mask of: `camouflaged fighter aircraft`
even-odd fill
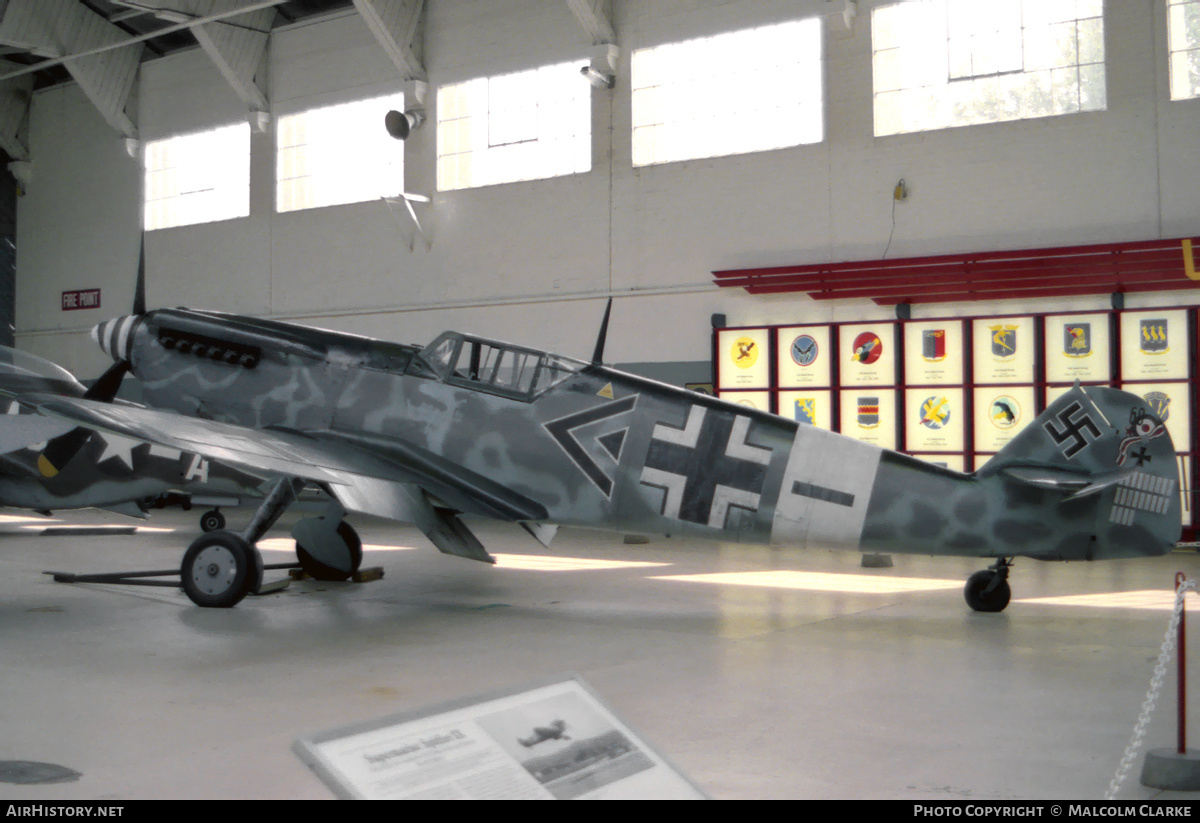
[[[31,414],[21,414],[18,402],[11,402],[0,416],[0,506],[30,509],[47,514],[58,509],[100,508],[135,517],[145,517],[148,501],[174,490],[260,494],[261,479],[229,467],[212,464],[200,455],[107,433],[100,433],[78,428],[74,424]],[[0,346],[0,394],[14,396],[35,393],[108,402],[117,391],[112,379],[99,381],[90,391],[58,365],[29,354]]]
[[[1079,560],[1157,555],[1172,549],[1180,532],[1180,494],[1174,447],[1161,420],[1136,395],[1106,388],[1074,388],[1059,398],[990,462],[973,474],[960,473],[821,429],[624,373],[601,364],[607,312],[591,363],[461,333],[447,332],[422,348],[279,322],[203,311],[163,309],[106,321],[92,331],[102,349],[141,379],[148,409],[118,407],[81,398],[23,397],[22,402],[73,423],[190,451],[276,477],[272,490],[243,533],[221,530],[199,537],[181,563],[184,589],[201,606],[231,606],[260,584],[261,564],[254,544],[307,482],[324,488],[334,500],[325,516],[301,520],[293,530],[302,564],[344,578],[361,562],[361,546],[344,513],[363,512],[416,524],[442,552],[483,561],[493,560],[459,515],[479,515],[519,523],[546,545],[559,525],[736,542],[992,558],[994,565],[971,576],[964,594],[974,610],[999,611],[1008,604],[1010,559]]]

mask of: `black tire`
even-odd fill
[[[1010,602],[1011,590],[1007,580],[1003,580],[989,593],[985,595],[984,591],[991,583],[997,573],[992,570],[982,570],[973,574],[969,577],[964,590],[964,595],[967,603],[973,610],[981,612],[1002,612]]]
[[[238,535],[230,531],[218,530],[201,536],[194,541],[185,554],[181,566],[181,580],[184,591],[197,606],[212,608],[228,608],[234,606],[261,584],[262,568],[261,555]]]
[[[217,510],[213,509],[206,512],[200,517],[200,528],[206,533],[226,528],[226,520],[223,514]]]
[[[363,555],[361,540],[354,528],[342,520],[338,525],[336,531],[346,545],[351,555],[351,571],[342,571],[331,567],[317,560],[297,541],[296,546],[296,551],[299,562],[304,572],[314,579],[322,581],[340,582],[349,579],[361,566]]]

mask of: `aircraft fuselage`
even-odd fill
[[[1140,524],[1114,521],[1112,490],[1064,501],[1064,495],[987,470],[965,475],[808,425],[607,368],[451,332],[424,349],[282,323],[186,310],[159,310],[120,327],[108,327],[107,348],[130,358],[149,405],[242,426],[345,433],[405,444],[476,475],[492,479],[545,508],[547,523],[763,544],[840,547],[872,551],[995,557],[1027,555],[1049,559],[1074,559],[1162,553],[1174,542]],[[1161,464],[1175,461],[1169,437],[1146,443]],[[1093,445],[1095,467],[1116,465],[1107,441]],[[1031,455],[1051,440],[1032,425],[1026,437]],[[1177,488],[1160,495],[1179,523]]]

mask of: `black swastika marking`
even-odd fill
[[[1042,426],[1059,447],[1061,453],[1068,458],[1072,458],[1095,440],[1101,438],[1101,432],[1092,419],[1082,408],[1078,401],[1072,403],[1052,420],[1045,422]],[[1055,425],[1056,421],[1061,427]]]

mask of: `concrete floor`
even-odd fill
[[[233,610],[199,610],[179,590],[54,583],[42,570],[109,571],[174,567],[197,533],[196,512],[158,512],[135,536],[40,536],[46,519],[11,511],[0,522],[0,760],[55,763],[82,774],[74,782],[0,786],[0,799],[327,798],[333,795],[290,751],[296,737],[575,671],[651,744],[714,798],[1100,799],[1109,786],[1138,717],[1168,620],[1174,573],[1200,574],[1200,557],[1179,553],[1159,559],[1066,565],[1018,561],[1011,576],[1015,600],[1004,614],[972,614],[960,590],[977,561],[897,556],[892,569],[862,569],[857,554],[785,551],[667,541],[626,546],[619,536],[565,530],[547,551],[516,527],[480,524],[476,531],[500,561],[497,568],[439,554],[412,528],[359,519],[368,565],[384,566],[386,577],[367,584],[294,583],[283,593],[248,599]],[[1175,745],[1173,664],[1143,749]],[[1141,754],[1117,798],[1181,797],[1140,786]],[[119,523],[119,517],[90,512],[55,517],[65,524]],[[281,551],[268,551],[267,562],[291,559]]]

